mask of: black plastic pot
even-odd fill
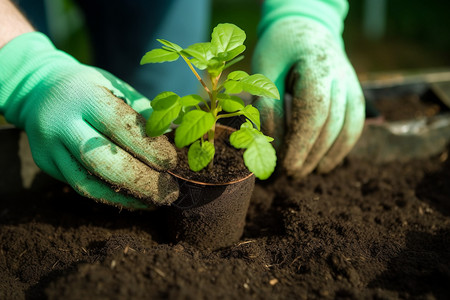
[[[184,178],[173,171],[168,171],[177,179],[180,189],[180,194],[179,199],[168,208],[169,236],[176,242],[183,241],[202,248],[217,249],[229,246],[239,241],[244,229],[246,216],[255,181],[255,176],[251,173],[245,177],[231,182],[216,184],[200,182]],[[234,130],[228,127],[227,131]]]

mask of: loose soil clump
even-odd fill
[[[430,159],[379,165],[364,160],[348,159],[338,169],[327,175],[312,174],[297,184],[282,176],[267,182],[258,182],[252,197],[244,235],[241,241],[230,247],[213,251],[201,250],[183,243],[171,244],[167,239],[164,216],[159,212],[135,212],[121,211],[79,196],[64,184],[55,181],[52,189],[0,200],[0,299],[77,299],[90,298],[125,299],[399,299],[449,299],[450,265],[450,162],[447,150],[439,155]]]

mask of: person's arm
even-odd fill
[[[15,6],[10,0],[0,0],[0,10],[1,14],[0,23],[0,48],[1,48],[14,38],[24,33],[31,32],[35,31],[33,27],[19,11]]]
[[[174,148],[165,137],[150,138],[145,135],[145,119],[128,105],[147,103],[147,111],[151,110],[149,101],[130,86],[106,71],[82,64],[69,55],[57,49],[45,35],[34,31],[32,27],[9,1],[0,0],[0,40],[3,45],[0,49],[0,114],[4,115],[7,121],[25,130],[28,136],[33,157],[37,165],[43,170],[54,177],[68,183],[79,193],[98,201],[126,208],[140,209],[169,204],[178,198],[178,185],[165,170],[176,165],[176,153]]]
[[[262,17],[259,27],[259,39],[253,59],[254,72],[262,73],[275,82],[282,96],[289,93],[292,97],[292,102],[274,101],[270,99],[261,99],[256,103],[261,112],[263,130],[275,137],[281,158],[281,164],[290,176],[299,179],[316,169],[320,172],[328,172],[341,162],[355,144],[362,130],[364,122],[364,97],[356,75],[346,55],[342,40],[343,22],[348,9],[347,0],[265,0],[263,4]]]

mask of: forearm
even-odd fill
[[[24,33],[35,31],[35,30],[32,26],[20,12],[10,0],[0,0],[0,48],[1,48],[14,38]]]

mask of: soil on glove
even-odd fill
[[[448,284],[450,280],[450,161],[447,151],[428,160],[418,160],[403,164],[397,163],[379,165],[359,160],[346,160],[343,165],[328,175],[311,174],[302,183],[294,183],[281,175],[269,182],[258,182],[253,194],[245,232],[240,242],[228,248],[210,252],[181,243],[174,245],[167,242],[164,217],[160,212],[136,212],[122,211],[79,196],[64,184],[55,182],[50,188],[20,196],[2,198],[0,204],[0,299],[277,299],[450,299]]]

